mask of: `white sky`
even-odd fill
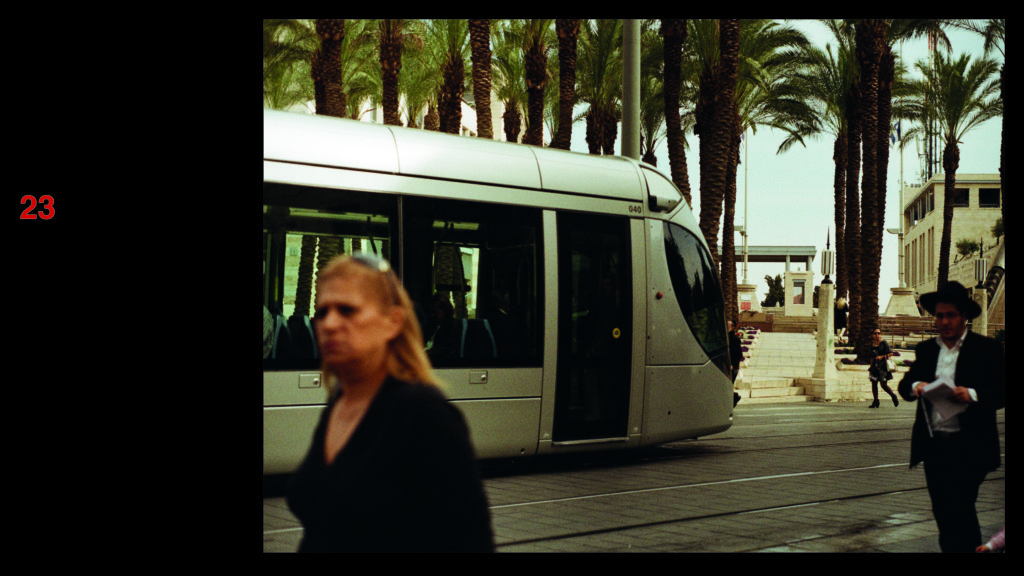
[[[826,235],[830,235],[833,250],[835,246],[833,187],[834,165],[832,158],[833,137],[826,135],[806,142],[806,148],[797,145],[781,155],[775,155],[784,135],[762,127],[752,139],[748,130],[749,152],[743,156],[748,166],[740,165],[737,186],[736,226],[744,225],[744,168],[749,195],[745,202],[748,216],[749,246],[776,245],[815,246],[819,252],[813,265],[816,285],[822,280],[820,251],[825,249]],[[996,118],[969,132],[960,145],[961,158],[958,173],[998,174],[1002,119]],[[879,294],[879,312],[883,314],[891,295],[890,288],[898,286],[898,236],[884,233]],[[891,147],[888,173],[885,228],[898,228],[901,154]],[[689,133],[687,157],[694,214],[699,218],[699,141]],[[981,35],[959,31],[946,32],[952,44],[952,54],[970,53],[973,59],[983,55]],[[759,284],[756,295],[760,302],[767,296],[767,286],[763,276],[781,274],[786,264],[752,264],[748,265],[747,281]],[[826,42],[836,43],[822,23],[812,20],[796,20],[791,23],[806,33],[812,42],[823,47]],[[902,154],[903,178],[905,182],[918,182],[921,167],[912,143]],[[927,56],[927,39],[921,39],[903,44],[903,58],[914,75],[913,63]],[[586,153],[585,128],[581,122],[574,125],[572,150]],[[669,174],[667,147],[663,140],[656,149],[659,169]],[[737,279],[742,283],[742,258],[738,256]],[[994,50],[990,57],[1002,61],[1001,53]],[[737,233],[735,241],[737,246],[742,246],[742,237]],[[791,269],[802,270],[803,264],[791,265]],[[618,150],[622,140],[620,131],[616,144]]]

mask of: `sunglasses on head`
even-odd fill
[[[387,273],[390,269],[390,265],[386,260],[371,253],[362,252],[358,252],[350,255],[353,260],[372,269],[382,273]]]

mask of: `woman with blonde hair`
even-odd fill
[[[444,397],[423,348],[422,335],[409,297],[386,261],[369,255],[338,256],[318,273],[314,325],[330,400],[316,429],[306,459],[289,481],[288,504],[305,529],[299,552],[368,552],[493,551],[493,538],[488,507],[465,420],[459,410]]]

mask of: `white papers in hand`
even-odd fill
[[[932,427],[935,428],[941,423],[951,419],[958,414],[966,409],[967,404],[954,401],[952,398],[954,391],[954,385],[944,378],[940,378],[926,385],[922,390],[922,394],[924,398],[928,399],[932,407]]]

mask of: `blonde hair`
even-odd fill
[[[435,375],[425,351],[422,334],[410,297],[387,262],[374,256],[357,254],[353,255],[340,255],[331,259],[326,266],[318,271],[317,278],[318,293],[323,282],[336,277],[355,277],[361,279],[368,294],[372,294],[385,310],[396,305],[402,312],[403,324],[399,334],[388,343],[387,370],[390,376],[403,381],[441,387],[442,383]],[[328,392],[332,397],[337,391],[336,376],[328,370],[326,365],[321,366]]]
[[[846,301],[844,297],[840,297],[836,302],[836,306],[840,308],[841,308],[846,305]]]

